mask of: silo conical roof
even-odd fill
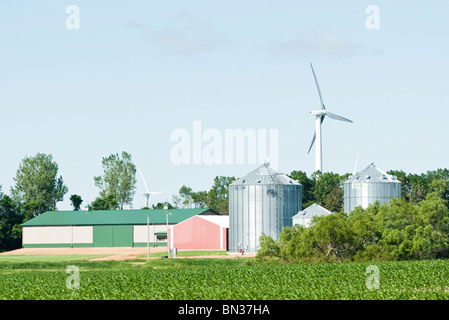
[[[314,203],[305,209],[301,211],[299,211],[296,215],[291,218],[294,219],[310,219],[315,216],[326,216],[331,214],[331,212],[323,207],[316,203]]]
[[[356,174],[349,177],[346,183],[354,183],[352,182],[358,183],[381,182],[399,182],[396,177],[388,174],[375,166],[373,162],[370,165],[361,171]]]
[[[300,183],[284,174],[279,172],[272,168],[270,166],[269,162],[265,162],[264,164],[252,171],[242,178],[239,179],[231,184],[233,186],[254,185],[281,184],[296,185],[300,185]]]

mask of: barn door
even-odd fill
[[[132,225],[102,225],[100,226],[94,226],[93,231],[93,247],[132,247],[133,243],[133,229]]]

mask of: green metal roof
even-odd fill
[[[83,211],[47,211],[32,219],[22,224],[22,226],[30,226],[85,225],[138,225],[147,224],[147,218],[149,215],[150,224],[165,224],[167,211],[171,213],[168,217],[168,224],[176,224],[189,218],[199,214],[212,215],[217,213],[207,208],[201,209],[177,209],[165,210],[161,209],[139,210],[105,210]]]

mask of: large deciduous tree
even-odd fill
[[[111,154],[110,156],[102,158],[102,164],[104,172],[103,176],[98,176],[94,177],[95,185],[100,188],[100,197],[105,198],[111,195],[117,203],[118,209],[123,209],[125,205],[131,204],[135,194],[136,184],[136,167],[132,161],[132,156],[126,152],[122,152],[121,158],[119,154]]]
[[[32,157],[25,157],[20,164],[14,179],[16,185],[11,188],[11,194],[15,201],[22,206],[27,218],[37,216],[43,212],[56,209],[56,204],[64,199],[64,195],[69,191],[63,181],[62,176],[58,176],[58,172],[59,168],[57,163],[53,159],[52,154],[39,153]]]

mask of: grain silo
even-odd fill
[[[293,225],[297,224],[305,227],[309,227],[311,224],[313,217],[327,216],[333,213],[316,203],[314,203],[305,209],[301,211],[299,211],[296,215],[292,217]]]
[[[244,177],[232,183],[229,188],[229,251],[236,254],[242,250],[247,253],[255,253],[259,248],[259,239],[262,234],[270,236],[274,239],[278,239],[283,227],[292,226],[292,216],[296,214],[302,207],[302,185],[296,181],[270,167],[269,163],[264,163],[263,165],[254,170]]]
[[[401,182],[394,176],[388,174],[378,168],[372,162],[369,166],[357,174],[350,176],[344,184],[344,212],[349,213],[357,207],[367,208],[369,204],[373,204],[375,201],[379,201],[380,204],[389,203],[392,198],[401,198]]]

